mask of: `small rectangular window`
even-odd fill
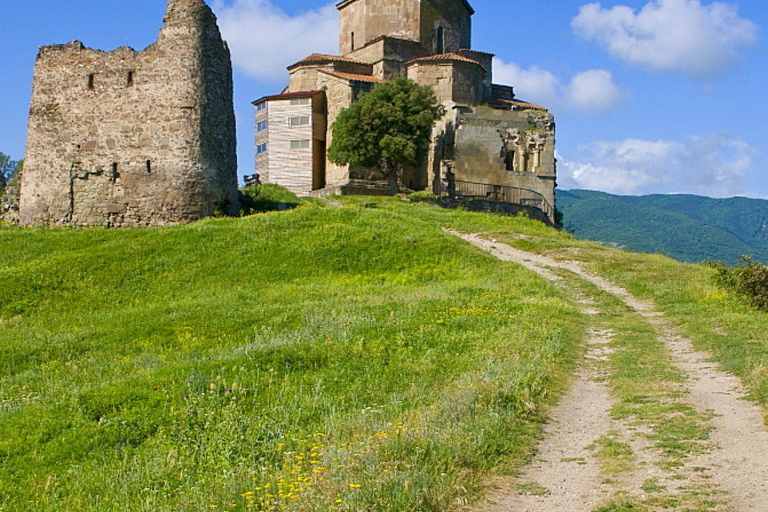
[[[311,147],[310,140],[293,140],[295,141],[291,141],[291,149],[294,150],[310,149]]]
[[[311,99],[309,98],[293,98],[295,99],[291,99],[291,106],[303,106],[310,105]]]
[[[127,75],[127,85],[128,87],[132,87],[134,83],[134,73],[133,71],[129,71]]]
[[[505,159],[506,170],[509,171],[514,171],[515,169],[515,151],[507,151]]]
[[[300,117],[295,117],[289,118],[289,125],[293,127],[298,126],[308,126],[310,123],[310,118],[307,116],[298,116]]]
[[[152,167],[151,162],[150,160],[146,160],[146,171],[149,175],[152,171]]]
[[[95,88],[95,75],[93,74],[89,74],[88,77],[88,89],[92,89],[91,90]]]
[[[266,109],[267,103],[265,102],[263,102],[256,105],[256,111],[262,111]]]
[[[259,132],[263,131],[267,129],[268,125],[267,121],[260,121],[259,123],[258,121],[256,128],[257,132]]]
[[[267,152],[267,147],[269,146],[265,143],[263,144],[261,144],[257,145],[257,147],[256,154],[259,155]]]

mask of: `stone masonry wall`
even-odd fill
[[[407,69],[407,77],[422,85],[428,85],[432,87],[439,101],[444,104],[451,102],[471,105],[478,103],[482,100],[483,90],[483,72],[479,66],[457,62],[428,62],[416,62],[409,65]]]
[[[20,223],[26,225],[70,224],[80,226],[140,226],[173,224],[195,220],[215,212],[234,213],[237,208],[237,188],[232,73],[229,52],[221,38],[214,15],[202,0],[171,0],[158,41],[140,53],[126,47],[107,53],[86,48],[79,42],[41,48],[35,70],[24,175],[21,184]]]
[[[420,33],[420,18],[421,0],[358,0],[348,4],[340,9],[340,54],[346,55],[380,36],[385,35],[418,41]]]
[[[420,18],[420,41],[424,47],[436,53],[457,52],[462,49],[471,49],[471,13],[464,1],[450,0],[423,0]],[[443,51],[439,52],[436,36],[438,27],[442,27],[443,39]]]
[[[555,128],[553,118],[548,112],[534,109],[510,111],[482,107],[462,108],[458,111],[453,151],[447,157],[455,162],[453,171],[457,180],[529,189],[541,194],[551,205],[555,205]],[[514,169],[508,170],[506,164],[506,152],[514,152]]]

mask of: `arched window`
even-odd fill
[[[438,26],[436,33],[436,54],[440,54],[444,53],[444,30],[442,26]]]

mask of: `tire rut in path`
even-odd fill
[[[744,400],[747,394],[739,379],[723,371],[705,354],[695,350],[691,341],[680,336],[675,329],[664,317],[663,313],[655,312],[655,305],[651,302],[638,300],[626,290],[601,277],[586,271],[579,262],[559,261],[545,256],[529,253],[504,244],[486,240],[477,235],[467,235],[449,231],[502,260],[515,262],[553,281],[561,279],[550,269],[556,268],[570,271],[620,300],[643,316],[660,331],[659,341],[665,345],[671,354],[677,367],[687,375],[686,384],[689,399],[699,412],[712,412],[714,417],[709,422],[712,429],[711,438],[715,445],[709,452],[697,458],[697,463],[709,469],[714,484],[728,495],[728,510],[735,512],[768,512],[768,431],[764,423],[761,409],[756,404]],[[484,508],[482,510],[535,511],[540,509],[524,507]],[[574,512],[591,509],[588,503],[569,509]],[[554,508],[540,510],[560,510]],[[571,397],[565,396],[563,402]]]
[[[492,492],[483,510],[500,510],[539,512],[589,512],[611,494],[603,484],[599,462],[593,457],[588,448],[615,428],[609,414],[613,404],[609,387],[605,384],[599,362],[605,357],[611,332],[591,332],[587,362],[578,372],[572,387],[553,411],[551,418],[545,429],[545,436],[534,462],[527,469],[521,479],[522,484],[534,485],[526,492]]]

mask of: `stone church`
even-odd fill
[[[556,184],[555,133],[554,117],[543,107],[517,99],[512,87],[493,83],[492,54],[471,49],[472,18],[474,11],[468,0],[345,0],[337,5],[340,17],[339,55],[313,54],[289,67],[290,83],[282,93],[256,100],[256,171],[263,181],[285,186],[300,195],[349,194],[387,194],[389,186],[377,170],[335,165],[326,159],[326,150],[332,141],[332,125],[341,110],[349,106],[361,93],[377,84],[402,76],[432,87],[447,113],[435,126],[428,158],[421,168],[406,170],[401,186],[413,190],[428,190],[440,195],[522,207],[549,221],[554,221],[554,191]]]
[[[213,11],[201,0],[170,0],[158,41],[141,52],[125,46],[109,53],[86,48],[79,41],[41,48],[36,61],[25,161],[19,204],[19,221],[21,225],[142,226],[175,224],[195,220],[217,212],[237,214],[238,202],[235,122],[230,52],[223,41]]]

